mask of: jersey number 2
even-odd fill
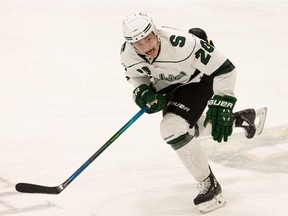
[[[214,47],[210,45],[206,42],[201,40],[200,43],[202,47],[202,48],[199,49],[195,54],[196,58],[199,59],[200,57],[200,61],[205,65],[207,65],[211,57],[211,55],[209,54],[205,55],[205,50],[210,53],[214,51]]]

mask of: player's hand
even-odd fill
[[[211,134],[214,140],[220,142],[221,142],[223,139],[225,143],[228,139],[228,137],[232,134],[233,128],[233,120],[234,122],[233,113],[233,109],[237,100],[235,97],[229,96],[223,96],[215,95],[213,98],[208,101],[208,109],[204,123],[204,128],[210,122],[212,125],[212,129]]]
[[[139,86],[133,91],[133,98],[135,102],[141,109],[148,104],[149,108],[146,112],[150,114],[153,113],[155,113],[162,110],[165,106],[165,100],[163,95],[156,92],[152,87],[145,84],[143,84]]]

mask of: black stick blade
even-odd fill
[[[62,190],[60,186],[53,187],[49,187],[40,185],[38,185],[27,183],[20,183],[16,184],[15,188],[18,192],[27,193],[36,193],[53,194],[59,194],[63,189]]]

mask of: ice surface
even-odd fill
[[[288,66],[287,62],[288,50],[287,30],[288,18],[288,1],[164,1],[93,1],[67,0],[57,1],[47,0],[13,1],[0,1],[0,215],[39,216],[47,215],[60,216],[66,215],[81,216],[184,216],[201,215],[191,202],[197,193],[196,183],[182,165],[176,155],[160,138],[159,129],[161,114],[144,115],[122,135],[62,193],[56,196],[17,193],[14,188],[17,182],[27,182],[55,186],[63,182],[138,111],[131,98],[132,88],[126,82],[120,60],[119,52],[123,41],[121,33],[121,23],[124,16],[136,10],[141,10],[152,15],[156,24],[188,29],[192,27],[203,27],[216,44],[238,67],[238,79],[236,91],[238,99],[235,109],[268,106],[268,114],[263,134],[254,140],[246,140],[237,135],[227,144],[214,143],[205,147],[215,174],[223,187],[224,196],[227,200],[228,206],[208,214],[212,216],[286,216],[288,212],[288,179],[287,154],[279,158],[264,161],[252,160],[242,157],[243,152],[271,154],[271,149],[287,153]]]

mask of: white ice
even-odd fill
[[[121,23],[124,16],[136,10],[144,11],[152,15],[156,25],[164,25],[187,29],[194,27],[204,28],[215,43],[234,63],[238,68],[238,78],[236,92],[238,99],[236,110],[252,107],[256,108],[267,106],[269,110],[265,128],[261,136],[248,141],[235,135],[230,144],[210,143],[206,149],[213,148],[214,153],[228,151],[229,157],[218,157],[209,159],[215,174],[222,186],[224,196],[227,200],[228,206],[208,214],[212,216],[288,216],[287,128],[288,86],[288,2],[282,1],[115,1],[46,0],[36,1],[0,1],[0,6],[0,216],[12,215],[27,216],[162,216],[184,216],[201,215],[191,202],[197,193],[195,181],[185,169],[171,148],[162,141],[159,132],[160,114],[142,116],[84,171],[59,195],[24,194],[15,191],[14,187],[17,182],[27,182],[52,186],[57,186],[69,177],[79,167],[139,110],[132,100],[132,87],[126,82],[119,54],[123,39],[121,33]],[[240,159],[240,165],[232,165],[241,155],[236,148],[247,142],[252,149],[247,149],[246,154],[262,156],[259,145],[265,144],[265,158],[270,145],[284,151],[278,157],[285,162],[277,165],[278,171],[267,171],[278,159],[252,160],[246,166]]]

